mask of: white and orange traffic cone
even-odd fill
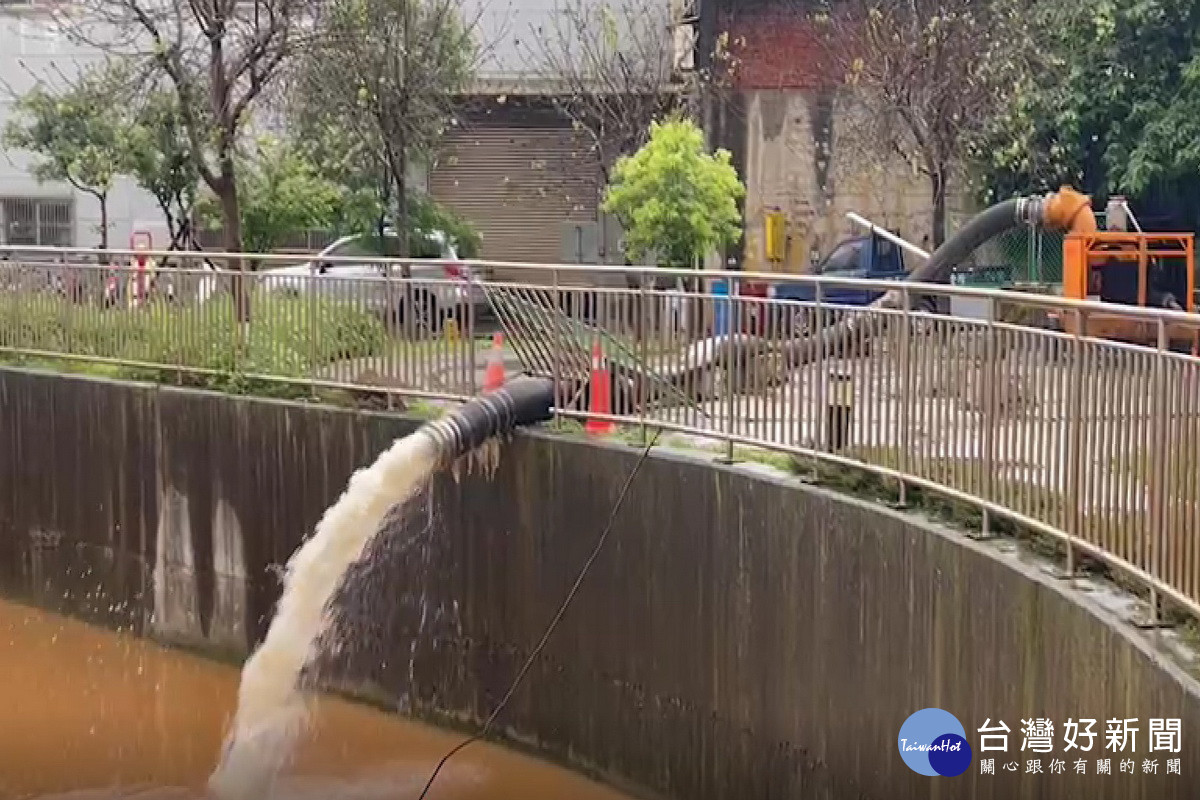
[[[499,388],[504,384],[506,376],[503,354],[503,332],[495,332],[492,347],[484,377],[483,388],[485,392],[493,391]]]
[[[597,338],[593,347],[590,383],[590,396],[589,409],[590,413],[611,416],[612,412],[611,393],[611,377],[605,365],[604,353],[600,342]],[[586,432],[593,435],[605,435],[613,432],[615,425],[612,420],[589,416],[585,426]]]

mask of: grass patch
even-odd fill
[[[0,346],[16,349],[68,353],[77,357],[141,362],[145,367],[6,354],[6,362],[123,379],[173,383],[240,394],[297,397],[312,393],[307,387],[247,377],[256,374],[303,381],[322,366],[341,360],[380,355],[389,342],[383,322],[367,311],[331,300],[296,299],[267,295],[254,298],[249,326],[241,326],[234,317],[232,303],[218,299],[198,306],[156,302],[140,309],[105,308],[43,295],[13,295],[0,303]]]

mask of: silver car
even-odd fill
[[[455,247],[441,231],[433,231],[426,236],[428,246],[422,252],[440,254],[424,263],[419,259],[410,261],[407,277],[401,265],[393,263],[389,270],[384,262],[368,260],[384,258],[386,254],[398,252],[399,238],[389,231],[384,236],[356,235],[342,237],[328,246],[311,261],[296,266],[267,270],[259,280],[266,290],[297,296],[316,290],[322,296],[358,303],[382,315],[391,314],[396,322],[403,322],[410,317],[419,324],[437,328],[448,318],[465,319],[469,308],[477,316],[486,311],[488,304],[485,292],[470,267],[460,262]],[[339,260],[363,258],[363,262]]]

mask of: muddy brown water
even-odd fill
[[[219,753],[227,724],[235,709],[239,672],[232,667],[14,603],[0,601],[0,800],[133,800],[192,800],[206,797],[203,787]],[[281,779],[274,796],[280,800],[415,800],[438,759],[461,739],[461,735],[415,723],[373,708],[331,698],[317,700],[310,732],[292,767]],[[475,743],[450,760],[428,796],[429,800],[622,800],[625,796],[571,772],[494,745]]]

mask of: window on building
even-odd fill
[[[8,198],[0,201],[0,210],[3,216],[3,245],[53,246],[66,247],[73,245],[74,231],[72,202],[68,200],[54,200],[23,198]]]

